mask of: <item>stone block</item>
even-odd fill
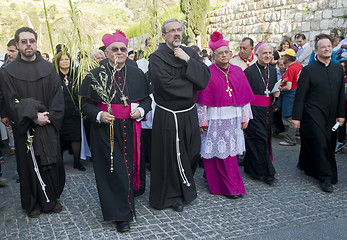
[[[303,18],[303,14],[301,12],[297,12],[295,15],[295,21],[300,21],[301,22]]]
[[[271,21],[271,17],[272,13],[268,12],[270,13],[266,13],[264,16],[264,21],[268,22]]]
[[[321,21],[322,19],[322,12],[324,11],[321,10],[319,10],[315,12],[314,15],[313,20],[317,21]]]
[[[310,31],[311,29],[311,23],[309,22],[302,22],[302,23],[301,27],[302,31]]]
[[[332,10],[332,17],[340,17],[344,15],[344,9],[336,9]]]
[[[312,31],[316,31],[320,30],[320,22],[318,21],[312,21],[310,24],[310,30]]]
[[[321,21],[320,24],[320,29],[323,30],[329,29],[329,24],[331,20],[329,20],[325,19]]]
[[[316,35],[320,34],[322,32],[320,31],[312,31],[308,33],[305,35],[310,37],[308,37],[309,41],[313,42]]]
[[[329,5],[327,5],[331,8],[336,8],[336,4],[337,0],[329,0],[328,3],[329,1]]]
[[[336,8],[339,9],[337,8],[342,8],[344,3],[343,4],[343,0],[336,0]]]
[[[322,18],[323,17],[325,19],[330,19],[332,16],[332,10],[328,9],[327,9],[323,10]]]
[[[307,6],[312,13],[313,10],[313,12],[317,10],[318,10],[318,3],[316,2],[311,2],[307,4]]]

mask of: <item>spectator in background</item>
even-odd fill
[[[307,64],[308,65],[311,54],[313,49],[312,48],[307,41],[305,35],[300,33],[295,35],[295,39],[298,47],[298,50],[296,54],[296,61],[298,61],[304,68]]]
[[[294,100],[299,76],[302,69],[302,65],[296,61],[296,56],[295,51],[290,48],[280,53],[284,60],[284,64],[288,67],[285,73],[282,77],[282,84],[280,88],[281,94],[280,101],[281,99],[281,110],[283,119],[282,120],[286,131],[284,140],[279,143],[281,145],[288,146],[292,146],[296,145],[296,130],[291,123],[292,119],[292,113]]]
[[[132,60],[134,60],[135,56],[135,54],[134,50],[130,50],[128,53],[128,58]]]
[[[273,132],[274,134],[278,134],[286,130],[283,124],[281,112],[281,97],[280,95],[278,99],[276,102],[276,107],[274,110],[273,116],[273,120],[275,125],[275,128]],[[276,69],[277,75],[277,81],[281,80],[282,76],[283,76],[287,69],[287,67],[284,63],[284,62],[283,58],[279,58],[277,62],[277,64],[278,68]]]
[[[100,62],[101,61],[105,59],[106,58],[104,52],[102,50],[98,49],[95,49],[92,51],[91,58],[99,64]]]
[[[230,61],[231,64],[241,67],[242,70],[244,70],[248,67],[253,64],[257,61],[257,57],[254,55],[253,51],[254,43],[253,39],[249,38],[250,37],[246,37],[242,39],[240,43],[240,51],[237,55],[233,56],[231,60]]]
[[[346,38],[342,40],[337,46],[333,48],[333,51],[334,53],[339,55],[341,60],[347,60],[347,38]]]
[[[42,55],[43,59],[49,62],[50,62],[50,57],[48,53],[42,53]]]
[[[290,42],[290,48],[291,48],[296,52],[298,51],[298,47],[292,42],[292,38],[290,36],[286,35],[285,34],[282,38],[282,41],[286,41]]]
[[[72,152],[74,160],[73,167],[81,171],[86,171],[85,167],[81,164],[80,160],[81,140],[81,117],[79,109],[78,98],[74,80],[75,80],[74,73],[71,69],[71,58],[69,54],[62,51],[55,56],[59,71],[59,75],[61,80],[61,84],[63,88],[65,106],[64,113],[64,117],[62,127],[60,130],[60,138],[62,157],[63,155],[63,151],[67,149]]]
[[[280,57],[279,53],[284,51],[289,48],[290,48],[291,44],[290,42],[286,40],[282,40],[279,47],[277,51],[274,50],[274,58],[271,64],[277,64],[277,62]]]

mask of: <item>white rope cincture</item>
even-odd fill
[[[37,162],[35,157],[34,150],[32,145],[31,143],[29,147],[31,155],[34,166],[34,170],[40,183],[41,187],[46,198],[46,202],[49,203],[50,201],[46,193],[45,187],[46,187],[45,183],[43,181],[38,168]],[[27,132],[27,136],[29,140],[30,137],[30,134],[28,130]]]
[[[187,109],[176,111],[166,108],[157,104],[157,106],[161,108],[166,111],[171,112],[174,116],[175,123],[176,137],[176,148],[177,162],[179,170],[180,175],[182,179],[184,185],[185,185],[188,187],[192,186],[191,185],[188,180],[185,174],[185,171],[182,165],[180,149],[179,144],[180,139],[179,138],[178,129],[178,125],[177,114],[180,113],[187,112],[191,110],[195,107],[195,104],[191,107]]]

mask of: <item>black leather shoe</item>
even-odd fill
[[[332,193],[333,191],[333,186],[330,184],[332,183],[322,182],[321,181],[320,186],[321,190],[325,192]]]
[[[231,199],[237,199],[241,197],[241,195],[224,195],[227,197]]]
[[[117,231],[121,233],[123,233],[129,231],[130,231],[130,226],[128,221],[118,221],[116,222],[117,226]]]
[[[178,202],[172,205],[172,209],[177,212],[183,212],[184,208],[184,206],[182,202]]]
[[[266,184],[273,185],[274,184],[276,180],[274,176],[272,176],[265,178],[264,181]]]
[[[76,162],[74,162],[73,166],[74,168],[79,170],[82,171],[86,171],[85,167],[82,165],[80,161]]]

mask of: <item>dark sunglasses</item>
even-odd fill
[[[125,47],[117,48],[119,47],[111,47],[113,48],[108,48],[113,52],[118,52],[119,50],[124,53],[125,52],[127,52],[127,48]]]

